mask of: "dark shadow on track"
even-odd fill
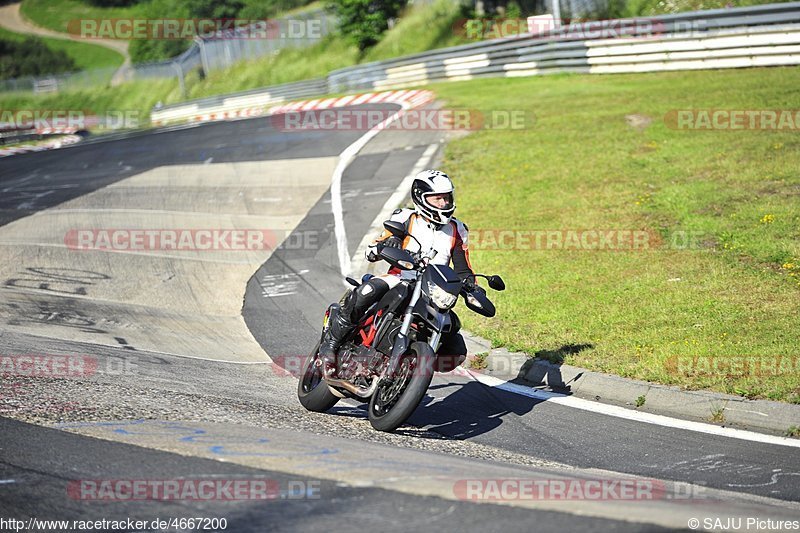
[[[432,384],[419,406],[407,423],[423,427],[452,439],[465,440],[493,431],[503,424],[506,418],[510,416],[515,417],[527,414],[543,401],[509,392],[473,381]]]
[[[532,411],[534,407],[544,401],[522,396],[473,381],[464,382],[451,381],[444,383],[433,383],[418,407],[406,423],[396,433],[423,438],[465,440],[493,431],[503,424],[507,416],[522,416]],[[337,405],[328,411],[330,415],[345,417],[367,419],[367,403],[362,403],[357,406]],[[430,435],[421,435],[415,428],[424,428]],[[448,374],[438,374],[440,382]],[[412,427],[416,430],[407,433]]]
[[[564,382],[560,367],[563,363],[567,355],[572,355],[588,349],[593,349],[594,345],[590,343],[584,343],[580,344],[570,344],[564,345],[556,350],[540,350],[534,353],[534,357],[527,360],[521,367],[518,375],[525,376],[531,383],[547,383],[548,387],[556,392],[564,394],[571,394],[571,383],[578,380],[583,376],[582,372],[575,376],[568,382]],[[535,365],[536,359],[548,361],[554,364],[547,367],[540,365]]]

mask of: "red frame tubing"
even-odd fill
[[[372,315],[368,317],[364,324],[365,327],[360,330],[359,333],[362,339],[362,346],[370,347],[374,339],[376,332],[376,328],[374,323],[374,319],[381,316],[383,310],[379,310],[376,315]],[[369,326],[369,331],[367,331],[367,326]]]

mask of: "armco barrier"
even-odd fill
[[[562,72],[597,73],[616,73],[790,65],[800,65],[800,2],[692,12],[647,19],[636,19],[637,24],[626,25],[618,21],[606,21],[559,28],[543,34],[527,34],[447,48],[333,71],[325,78],[172,105],[153,111],[151,118],[155,124],[186,120],[204,113],[229,113],[252,107],[260,108],[294,99],[364,90],[382,90],[418,86],[437,81],[455,81],[483,77],[516,77]],[[580,35],[618,33],[619,37],[587,39]]]
[[[190,101],[185,103],[166,106],[151,111],[151,122],[155,125],[163,125],[167,123],[192,120],[203,121],[240,116],[242,111],[257,111],[273,105],[282,103],[288,100],[321,95],[328,92],[326,78],[317,79],[251,90],[227,95],[223,95]]]

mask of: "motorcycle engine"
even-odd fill
[[[360,377],[370,377],[370,366],[376,354],[375,350],[371,348],[359,345],[355,346],[349,345],[344,347],[339,353],[339,370],[338,375],[343,379],[354,381]]]

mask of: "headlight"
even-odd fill
[[[439,286],[429,281],[427,284],[427,292],[434,305],[440,309],[447,310],[453,307],[457,300],[457,296],[449,293]]]

